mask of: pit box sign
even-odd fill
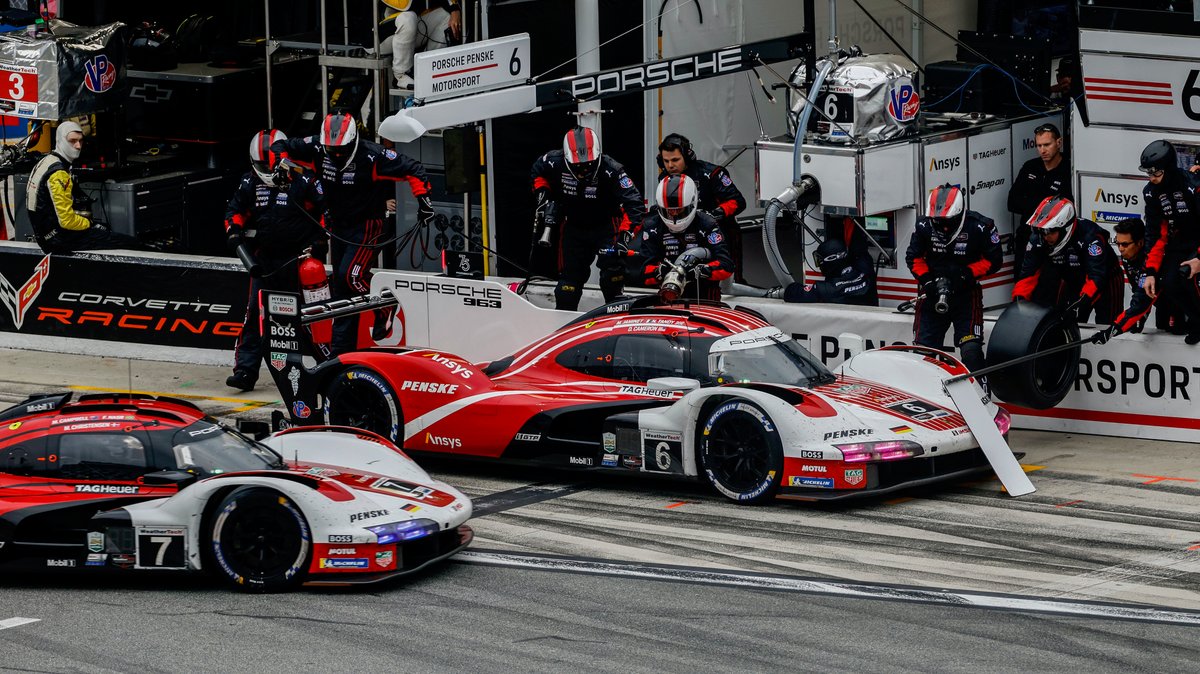
[[[1196,57],[1196,38],[1176,36],[1149,36],[1132,33],[1114,36],[1111,31],[1081,31],[1081,60],[1088,116],[1092,124],[1194,133],[1200,122],[1200,63]],[[1149,54],[1144,49],[1150,43],[1154,47]],[[1142,42],[1131,42],[1140,36]]]
[[[523,33],[460,46],[419,53],[415,58],[415,78],[414,97],[428,102],[464,96],[513,85],[525,83],[530,77],[530,46],[528,33]]]
[[[0,114],[31,119],[62,119],[111,109],[123,102],[128,92],[125,74],[126,50],[126,26],[120,22],[94,27],[77,26],[66,21],[52,20],[49,25],[51,33],[33,36],[21,31],[0,34]]]

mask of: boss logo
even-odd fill
[[[272,336],[295,337],[296,333],[294,326],[288,325],[280,325],[273,322],[270,327],[270,332]]]

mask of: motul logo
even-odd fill
[[[0,300],[8,310],[13,319],[16,329],[20,330],[25,314],[35,301],[44,287],[49,275],[50,255],[47,254],[36,266],[31,276],[19,289],[15,289],[4,275],[0,275]]]

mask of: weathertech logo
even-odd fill
[[[36,266],[30,278],[18,289],[14,288],[5,276],[0,275],[0,300],[8,310],[13,319],[16,329],[20,330],[26,312],[34,303],[44,287],[49,275],[50,256],[48,253]]]

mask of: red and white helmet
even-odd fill
[[[329,157],[340,170],[346,167],[358,146],[357,122],[351,114],[343,112],[335,112],[327,115],[322,124],[320,135],[320,142]]]
[[[927,203],[925,215],[930,219],[935,228],[947,233],[957,229],[961,224],[965,215],[965,195],[960,187],[948,184],[943,184],[930,191]]]
[[[1027,222],[1031,227],[1044,233],[1055,230],[1062,230],[1062,235],[1050,255],[1058,254],[1072,237],[1076,221],[1076,213],[1072,202],[1068,199],[1058,196],[1052,196],[1044,199]]]
[[[669,175],[660,182],[655,193],[656,204],[661,218],[668,229],[675,234],[684,232],[695,218],[698,199],[698,189],[696,183],[685,174]]]
[[[563,149],[565,159],[568,169],[577,180],[590,183],[595,181],[598,173],[602,151],[599,137],[594,130],[586,127],[575,127],[564,136]]]
[[[280,159],[279,155],[270,150],[271,145],[277,141],[286,140],[286,134],[276,129],[267,129],[257,133],[252,137],[249,150],[252,168],[262,182],[268,185],[272,183],[272,174]]]

